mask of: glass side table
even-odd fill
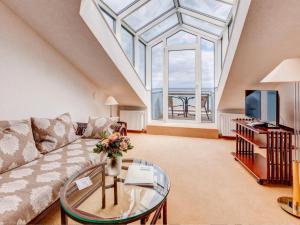
[[[77,222],[84,224],[125,224],[140,220],[141,224],[146,224],[151,214],[154,214],[150,224],[155,224],[160,217],[163,216],[163,223],[167,225],[167,198],[170,188],[170,182],[168,176],[159,166],[143,160],[123,159],[122,172],[118,177],[111,177],[105,174],[105,163],[85,168],[67,181],[60,194],[61,216],[61,224],[67,224],[68,217]],[[154,167],[154,173],[156,184],[152,187],[146,187],[134,185],[125,185],[124,182],[130,164],[135,164],[150,165]],[[85,177],[89,177],[92,183],[90,186],[82,190],[77,189],[75,181]]]

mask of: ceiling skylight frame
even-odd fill
[[[235,1],[236,0],[218,0],[216,1],[222,2],[227,4],[234,5]]]
[[[175,8],[177,12],[179,23],[181,26],[183,22],[182,23],[182,18],[180,13],[178,12],[179,6],[179,0],[173,0],[174,2]]]
[[[105,18],[105,15],[110,18],[112,19],[113,23],[113,30],[112,28],[114,35],[116,32],[116,20],[110,13],[105,10],[107,9],[105,9],[99,5],[98,5],[105,20],[108,26],[109,26],[109,25]]]
[[[161,36],[162,35],[175,27],[179,26],[180,24],[177,12],[176,12],[172,14],[163,20],[161,21],[157,24],[155,25],[159,25],[159,24],[164,22],[174,16],[178,17],[177,18],[178,23],[177,21],[177,23],[171,26],[167,29],[161,32],[157,35],[153,37],[149,40],[145,40],[143,36],[143,34],[144,34],[155,27],[156,26],[153,26],[149,29],[139,35],[139,37],[145,41],[147,43],[148,43],[157,38]]]
[[[220,28],[220,30],[223,30],[220,33],[220,34],[215,33],[211,31],[207,30],[203,28],[197,27],[192,24],[191,24],[184,22],[184,17],[183,20],[183,24],[186,25],[191,26],[189,27],[194,27],[194,28],[210,34],[215,36],[219,38],[221,38],[224,31],[226,27],[219,26],[211,23],[205,20],[200,19],[190,15],[184,13],[181,15],[187,16],[193,18],[191,19],[199,20],[204,23],[206,23],[212,26],[214,26]]]
[[[194,9],[183,6],[185,5],[180,4],[180,1],[178,0],[179,8],[180,8],[196,13],[212,19],[218,21],[222,22],[226,24],[227,24],[230,19],[232,16],[232,7],[229,13],[228,14],[227,18],[224,20],[220,18],[213,16],[203,12],[198,11]],[[230,5],[233,7],[233,4],[228,3],[227,1],[217,0],[215,1],[221,2],[225,4]]]
[[[116,12],[106,3],[102,0],[101,1],[102,3],[113,12],[114,12],[115,15],[118,16],[134,5],[138,2],[141,0],[135,0],[131,3],[121,10],[117,12]]]
[[[169,17],[178,12],[177,11],[175,8],[171,10],[160,17],[158,19],[154,20],[146,26],[141,29],[135,34],[140,35],[150,29],[158,24]]]
[[[216,25],[221,27],[225,27],[227,26],[227,22],[222,22],[224,21],[217,20],[213,18],[197,12],[184,8],[180,7],[178,8],[178,12],[182,14],[186,14],[190,16],[194,17],[198,19],[203,20]]]
[[[144,1],[142,0],[143,4],[140,5],[133,10],[129,13],[124,16],[122,16],[122,22],[132,29],[133,30],[136,32],[134,33],[140,33],[141,30],[146,29],[144,28],[151,24],[156,20],[157,20],[163,16],[171,11],[175,10],[176,12],[176,8],[175,5],[174,0],[173,0],[174,6],[169,9],[168,10],[161,13],[161,14],[154,18],[150,21],[145,24],[141,27],[137,29],[135,29],[129,24],[127,23],[125,19],[131,15],[136,11],[138,10],[145,5],[151,1],[151,0]],[[138,1],[136,4],[137,4],[140,2]]]
[[[192,33],[194,32],[183,30],[185,29],[181,29],[168,36],[164,39],[166,39],[166,46],[171,46],[175,44],[170,44],[168,43],[170,39],[176,35],[177,34],[181,32],[183,32],[189,35],[194,37],[195,39],[196,40],[192,43],[185,43],[185,45],[188,44],[188,45],[191,44],[197,44],[197,39],[199,35]],[[175,45],[177,45],[176,43]]]
[[[140,28],[136,30],[127,23],[124,19],[148,3],[153,0],[135,0],[120,12],[117,16],[110,7],[105,4],[102,0],[95,0],[101,2],[100,7],[109,14],[112,13],[112,17],[120,22],[122,26],[135,35],[137,39],[147,45],[154,40],[158,39],[166,33],[175,28],[181,27],[187,29],[191,30],[191,32],[197,32],[207,36],[212,39],[216,40],[220,39],[222,35],[218,36],[217,34],[211,32],[204,29],[200,29],[199,27],[186,24],[183,23],[182,14],[194,17],[203,21],[211,24],[216,25],[221,28],[225,29],[233,18],[233,7],[230,11],[227,21],[220,20],[219,18],[211,16],[211,15],[194,10],[188,8],[180,5],[180,0],[172,0],[174,7],[172,7],[168,10],[150,21]],[[149,41],[144,40],[141,35],[145,32],[157,25],[167,18],[174,14],[175,12],[178,18],[179,24],[173,26],[169,29],[161,33]],[[236,0],[215,0],[223,3],[234,6],[234,5],[229,3]]]

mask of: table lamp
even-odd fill
[[[110,96],[106,99],[105,104],[105,105],[110,106],[110,117],[112,117],[112,106],[117,105],[119,104],[113,96]]]
[[[283,61],[269,74],[260,82],[263,83],[294,83],[294,122],[295,144],[295,152],[293,156],[293,198],[284,197],[280,197],[277,202],[280,204],[282,209],[295,216],[300,217],[300,182],[299,178],[300,160],[300,58],[291,58]]]

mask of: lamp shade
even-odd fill
[[[106,99],[105,104],[106,105],[110,106],[113,105],[118,105],[119,104],[113,96],[110,96]]]
[[[289,82],[300,82],[300,58],[291,58],[283,61],[270,73],[260,82],[262,83],[270,83]]]

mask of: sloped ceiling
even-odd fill
[[[278,88],[278,86],[259,84],[260,80],[264,77],[285,58],[300,57],[300,0],[252,0],[248,14],[235,56],[230,71],[219,106],[219,110],[236,109],[240,109],[244,107],[244,89],[265,89]]]
[[[89,79],[102,89],[104,93],[114,96],[121,105],[140,106],[145,106],[111,60],[102,47],[90,31],[79,15],[80,4],[81,0],[3,0],[1,1],[13,11],[28,24],[44,39],[63,55]]]

